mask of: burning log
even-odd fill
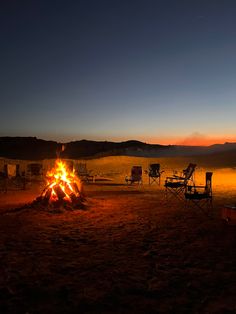
[[[67,194],[65,193],[60,185],[56,185],[54,188],[54,192],[55,192],[58,199],[59,200],[63,200],[66,196]]]

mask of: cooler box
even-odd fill
[[[222,219],[226,220],[229,224],[236,224],[236,205],[226,205],[222,208],[221,215]]]

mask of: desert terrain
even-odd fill
[[[236,226],[228,224],[221,219],[221,208],[226,204],[236,204],[236,176],[235,161],[224,160],[219,163],[216,159],[200,157],[149,158],[117,156],[73,162],[85,162],[94,175],[101,179],[84,185],[86,204],[85,209],[69,211],[63,210],[52,212],[32,207],[28,205],[40,194],[44,186],[44,182],[30,182],[25,191],[13,189],[0,194],[0,250],[1,254],[0,299],[0,313],[169,313],[236,313]],[[198,209],[173,199],[167,202],[165,198],[164,179],[175,171],[185,169],[189,162],[197,163],[195,178],[197,184],[204,184],[205,171],[213,171],[213,208],[209,217]],[[143,173],[143,185],[126,186],[124,179],[130,172],[131,165],[141,165],[145,171],[152,162],[159,162],[163,171],[161,185],[148,185],[148,176]],[[51,168],[55,160],[45,160],[43,163],[44,171]],[[14,161],[20,163],[22,168],[26,167],[27,161]],[[7,161],[2,159],[0,165]]]

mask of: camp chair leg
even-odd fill
[[[153,185],[151,184],[156,183],[158,185],[160,185],[160,177],[155,177],[149,176],[149,185]]]
[[[210,217],[210,210],[213,209],[213,204],[211,199],[205,199],[207,200],[202,200],[202,203],[198,201],[199,200],[188,200],[189,207],[191,207],[190,202],[191,201],[192,201],[192,203],[196,208],[200,209],[203,213],[209,217]],[[201,203],[201,205],[199,204]]]
[[[173,198],[177,199],[182,202],[183,200],[184,202],[184,187],[179,188],[175,190],[174,190],[170,188],[166,187],[165,194],[166,198],[166,202],[168,200],[175,199]]]

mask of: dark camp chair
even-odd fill
[[[183,175],[181,176],[174,175],[171,177],[166,177],[165,183],[164,185],[166,189],[166,198],[167,200],[168,196],[173,196],[180,200],[184,200],[184,193],[189,182],[194,182],[193,176],[196,166],[196,164],[194,164],[190,163],[187,168],[183,171]]]
[[[43,167],[42,163],[29,163],[27,166],[26,174],[27,180],[31,182],[34,181],[39,181],[43,180]]]
[[[91,174],[92,170],[88,170],[87,168],[87,164],[85,163],[79,163],[77,166],[76,173],[78,177],[79,177],[81,181],[87,182],[87,183],[91,181],[94,181],[95,177],[95,176]]]
[[[205,181],[205,186],[200,185],[202,186],[189,185],[187,186],[185,194],[186,204],[191,202],[197,207],[206,213],[206,209],[208,211],[212,206],[212,177],[213,173],[211,172],[206,172]]]
[[[14,190],[19,189],[24,190],[26,187],[26,179],[24,173],[20,173],[20,165],[18,164],[5,164],[4,167],[3,177],[1,174],[1,178],[3,178],[4,179],[3,184],[3,188],[6,193],[7,191],[8,190]]]
[[[142,166],[133,166],[131,170],[131,174],[129,178],[129,176],[126,176],[125,180],[127,184],[132,184],[136,182],[139,184],[142,184]]]
[[[147,172],[149,177],[149,185],[153,184],[154,183],[161,185],[160,184],[161,178],[161,174],[165,171],[160,171],[160,164],[151,164],[150,163],[149,168]]]

